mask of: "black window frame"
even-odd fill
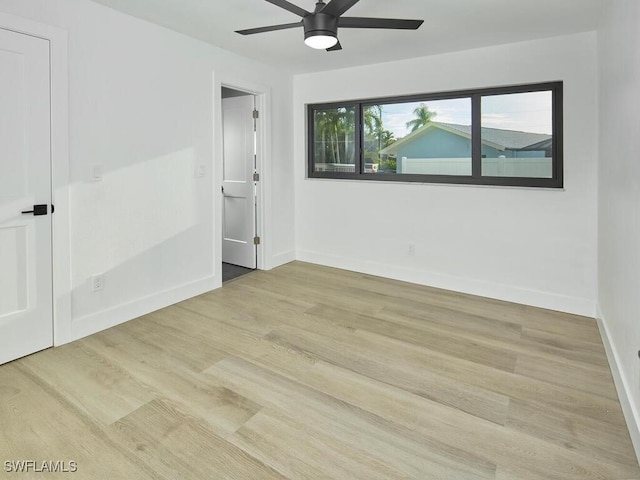
[[[338,102],[307,104],[307,177],[313,179],[317,178],[374,181],[389,181],[399,183],[411,182],[530,187],[553,188],[563,188],[564,179],[563,170],[563,81],[555,81],[542,83],[506,86],[467,90],[400,96],[361,99]],[[362,148],[364,141],[363,108],[368,105],[372,105],[471,98],[472,130],[472,176],[452,175],[364,173],[364,152]],[[490,176],[482,176],[481,102],[483,97],[487,96],[537,92],[552,91],[552,178]],[[355,172],[315,172],[314,145],[314,111],[340,107],[355,107],[355,141],[356,155]]]

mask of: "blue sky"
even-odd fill
[[[551,91],[489,96],[483,97],[482,108],[482,126],[487,127],[550,134],[552,133],[551,100]],[[425,103],[431,111],[437,112],[434,121],[471,125],[471,100],[467,98],[383,105],[383,115],[384,128],[393,132],[396,138],[400,138],[410,133],[405,124],[416,116],[412,113],[421,103]]]

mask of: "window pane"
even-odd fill
[[[496,177],[553,178],[552,95],[551,91],[534,92],[487,96],[482,97],[482,135],[482,175]]]
[[[354,173],[356,161],[355,137],[356,133],[355,124],[355,107],[334,107],[332,108],[314,110],[313,120],[314,124],[313,155],[315,172],[341,172]]]
[[[419,174],[468,176],[472,175],[471,150],[471,98],[456,99],[376,105],[363,105],[364,143],[364,173]]]

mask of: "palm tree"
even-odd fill
[[[364,123],[367,135],[375,135],[382,130],[383,121],[382,120],[382,107],[379,105],[370,105],[365,107],[363,111],[364,117]]]
[[[347,108],[342,112],[341,121],[344,139],[344,163],[354,164],[355,160],[355,108]]]
[[[315,112],[314,121],[315,127],[315,146],[316,158],[320,159],[321,163],[353,163],[355,154],[355,142],[353,141],[355,121],[354,119],[355,113],[354,107],[348,108],[341,107],[324,110],[319,110]]]
[[[393,132],[386,130],[382,130],[380,133],[380,137],[381,147],[384,148],[388,147],[390,145],[396,141],[396,139]]]
[[[416,118],[406,123],[406,127],[411,129],[411,132],[414,132],[428,123],[437,115],[437,113],[429,110],[427,106],[423,102],[417,107],[415,108],[413,112]]]

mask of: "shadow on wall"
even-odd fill
[[[212,266],[203,250],[211,242],[211,257],[213,253],[211,225],[203,220],[204,211],[212,210],[212,206],[203,205],[202,193],[207,190],[197,184],[205,179],[204,171],[199,176],[196,168],[193,148],[187,148],[107,173],[93,181],[75,184],[70,187],[71,223],[72,301],[73,317],[77,318],[168,289],[211,275]],[[104,275],[104,291],[95,293],[92,282],[93,275]]]
[[[197,197],[193,184],[195,177],[193,162],[193,149],[185,149],[108,173],[100,180],[74,185],[70,188],[72,224],[82,224],[82,236],[72,236],[71,243],[74,268],[73,288],[78,287],[92,274],[109,270],[148,250],[196,224],[197,220]]]

